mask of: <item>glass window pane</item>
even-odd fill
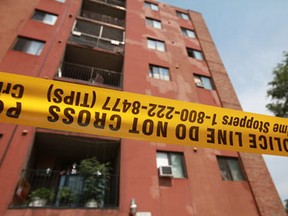
[[[149,68],[149,76],[152,77],[153,77],[153,67],[151,65]]]
[[[36,55],[40,55],[41,52],[43,48],[43,43],[38,41],[31,41],[30,40],[29,45],[26,50],[26,53]]]
[[[186,36],[188,36],[187,33],[186,29],[182,28],[181,29],[181,33]]]
[[[154,25],[153,26],[158,29],[161,29],[162,28],[161,23],[161,22],[155,20],[153,23]]]
[[[154,24],[153,20],[152,19],[148,19],[147,17],[146,22],[146,24],[150,26],[153,26]]]
[[[218,164],[220,169],[222,180],[232,180],[232,178],[230,173],[225,159],[223,158],[217,158]]]
[[[35,11],[32,17],[32,19],[40,21],[43,21],[45,14],[44,12],[40,11]]]
[[[200,76],[196,75],[194,75],[194,79],[195,83],[202,83],[201,78],[200,80]]]
[[[185,176],[183,166],[183,162],[182,155],[180,154],[176,154],[172,153],[171,152],[170,157],[173,173],[173,177],[178,178],[184,178]]]
[[[206,77],[201,77],[201,79],[205,89],[213,90],[211,89],[213,89],[212,84],[210,78]]]
[[[187,36],[191,38],[195,38],[196,36],[194,32],[195,31],[188,30],[187,28],[186,33],[187,31]]]
[[[158,5],[154,4],[151,4],[151,9],[155,11],[158,11],[159,10]]]
[[[145,7],[147,8],[151,8],[150,3],[146,2],[144,2]]]
[[[202,52],[194,50],[193,52],[194,56],[195,59],[199,60],[203,60],[203,57]]]
[[[238,159],[229,159],[228,164],[232,177],[234,181],[244,180],[244,176],[243,176],[242,172]]]
[[[53,25],[55,24],[57,20],[57,16],[55,15],[50,14],[46,14],[44,20],[42,21],[46,24]]]
[[[157,41],[156,42],[156,46],[158,51],[163,51],[164,53],[165,50],[165,46],[163,42]]]
[[[167,166],[169,165],[168,154],[163,152],[157,152],[157,168],[159,168],[161,166]]]
[[[153,40],[148,39],[147,42],[147,44],[148,48],[152,49],[156,49],[156,42]]]
[[[161,78],[161,79],[166,80],[171,80],[169,78],[169,74],[168,69],[164,68],[160,68],[159,70]]]
[[[158,79],[160,79],[159,67],[155,67],[157,66],[153,67],[153,76],[151,77]]]
[[[189,20],[189,15],[182,13],[182,18],[186,20]]]
[[[177,17],[182,18],[182,13],[177,11],[176,12]]]

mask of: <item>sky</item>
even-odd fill
[[[240,0],[236,1],[232,0],[159,0],[162,2],[182,8],[196,11],[201,13],[205,20],[207,26],[235,89],[242,107],[244,111],[267,115],[274,115],[265,108],[266,104],[270,102],[267,96],[268,82],[272,80],[272,71],[283,59],[283,52],[288,50],[288,0]],[[288,199],[288,157],[263,155],[281,200]]]

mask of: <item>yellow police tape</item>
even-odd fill
[[[253,153],[288,156],[288,124],[287,119],[262,115],[227,109],[156,97],[75,84],[0,72],[0,122],[19,124],[61,130],[115,137],[138,139],[156,142],[236,151]]]

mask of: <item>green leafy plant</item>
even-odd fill
[[[74,192],[68,187],[62,187],[60,191],[60,203],[63,204],[71,204],[75,202],[76,200],[76,196]]]
[[[34,201],[36,199],[45,199],[49,202],[53,200],[54,196],[54,192],[50,189],[49,188],[41,187],[42,188],[37,188],[37,189],[31,192],[30,197],[31,201]]]
[[[86,201],[90,200],[94,200],[98,203],[98,207],[99,206],[103,205],[105,196],[105,190],[108,189],[108,184],[110,180],[111,176],[111,167],[109,162],[105,163],[100,163],[95,156],[91,158],[85,159],[81,161],[79,166],[79,170],[81,174],[84,178],[83,183],[83,196]]]

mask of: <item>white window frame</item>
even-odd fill
[[[186,36],[190,38],[196,38],[195,30],[194,32],[193,30],[182,27],[181,28],[181,33]]]
[[[148,8],[154,11],[159,11],[159,6],[156,4],[149,2],[145,1],[144,3],[146,8]]]
[[[212,81],[210,77],[200,75],[196,74],[194,74],[194,79],[196,86],[202,88],[210,90],[213,90],[214,89]]]
[[[189,14],[178,11],[176,11],[176,13],[177,17],[178,17],[185,20],[190,20],[190,18]]]
[[[149,76],[152,78],[168,81],[170,81],[170,74],[169,69],[164,67],[153,65],[149,65]]]
[[[202,52],[202,51],[197,50],[190,48],[187,47],[186,50],[187,48],[187,52],[188,56],[194,58],[198,60],[204,60],[204,56]]]
[[[147,38],[147,47],[150,49],[154,49],[158,51],[165,52],[166,48],[165,47],[165,42],[157,40],[151,38]]]
[[[217,156],[217,160],[218,164],[221,174],[222,180],[227,181],[244,181],[245,179],[244,173],[241,166],[240,162],[238,158],[223,156]]]
[[[152,26],[154,28],[158,29],[162,29],[162,25],[161,21],[150,18],[146,18],[146,23],[148,26]]]

